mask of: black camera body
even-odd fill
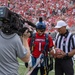
[[[11,11],[6,7],[5,6],[1,6],[0,9],[0,20],[2,23],[2,25],[0,25],[2,29],[2,31],[6,34],[19,33],[20,33],[19,30],[23,28],[23,24],[25,23],[24,19],[18,14]]]
[[[11,12],[7,7],[1,6],[0,9],[0,21],[6,20],[10,20],[9,16],[10,17],[11,16]]]
[[[31,22],[25,19],[20,15],[11,11],[6,7],[4,6],[0,6],[0,22],[2,22],[2,24],[0,25],[3,32],[3,33],[7,34],[11,35],[10,34],[14,33],[18,33],[19,35],[23,34],[24,30],[28,29],[24,27],[23,29],[23,27],[24,23],[28,23],[26,24],[33,26],[31,27],[36,27],[35,24],[34,24]]]

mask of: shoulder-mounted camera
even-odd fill
[[[3,23],[0,25],[2,30],[5,34],[9,34],[16,33],[20,34],[20,32],[18,31],[22,30],[23,26],[25,22],[32,26],[32,27],[36,27],[33,23],[27,20],[26,20],[20,15],[9,10],[8,7],[2,6],[0,6],[0,21]]]

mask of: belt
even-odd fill
[[[56,58],[56,60],[67,60],[73,58],[68,56],[66,57],[60,58]]]
[[[65,60],[73,58],[68,56],[66,57],[61,58],[64,60]]]

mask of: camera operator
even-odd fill
[[[4,33],[1,29],[0,36],[0,75],[18,75],[18,68],[19,66],[17,58],[18,57],[24,62],[28,62],[30,57],[30,52],[27,40],[29,36],[30,33],[28,33],[28,30],[25,31],[22,37],[23,42],[24,40],[23,44],[20,38],[21,37],[17,35],[19,34],[14,33],[9,35]]]
[[[26,27],[26,24],[24,28],[24,25],[26,23],[31,26],[35,28],[36,27],[35,24],[34,24],[28,20],[25,19],[20,15],[11,11],[6,7],[5,6],[1,6],[0,9],[0,23],[1,21],[0,26],[1,27],[0,34],[0,75],[19,75],[18,73],[18,69],[19,65],[18,62],[17,57],[21,59],[23,62],[28,63],[30,59],[30,51],[28,43],[28,38],[31,37],[32,33],[32,31],[28,30],[30,29]]]
[[[0,35],[0,75],[19,75],[18,72],[19,64],[17,58],[18,57],[19,58],[24,62],[29,62],[30,56],[30,50],[28,45],[28,41],[27,41],[30,35],[30,33],[28,29],[26,29],[22,35],[21,39],[19,34],[18,36],[18,33],[17,33],[20,28],[23,28],[21,26],[22,22],[20,19],[16,19],[19,18],[17,16],[13,14],[12,13],[12,16],[10,12],[11,17],[7,17],[9,16],[9,13],[7,13],[8,10],[8,12],[10,11],[6,8],[4,7],[2,8],[1,6],[0,11],[1,9],[0,13],[1,12],[0,14],[0,19],[1,23],[0,26],[1,24]],[[3,14],[1,14],[1,13],[5,13],[5,15]],[[13,18],[16,17],[15,19]],[[20,20],[21,22],[19,22]]]

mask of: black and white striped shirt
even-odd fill
[[[75,49],[75,36],[71,33],[67,31],[68,32],[64,35],[57,34],[55,42],[56,48],[60,48],[62,50],[66,53],[70,52],[72,49]]]

